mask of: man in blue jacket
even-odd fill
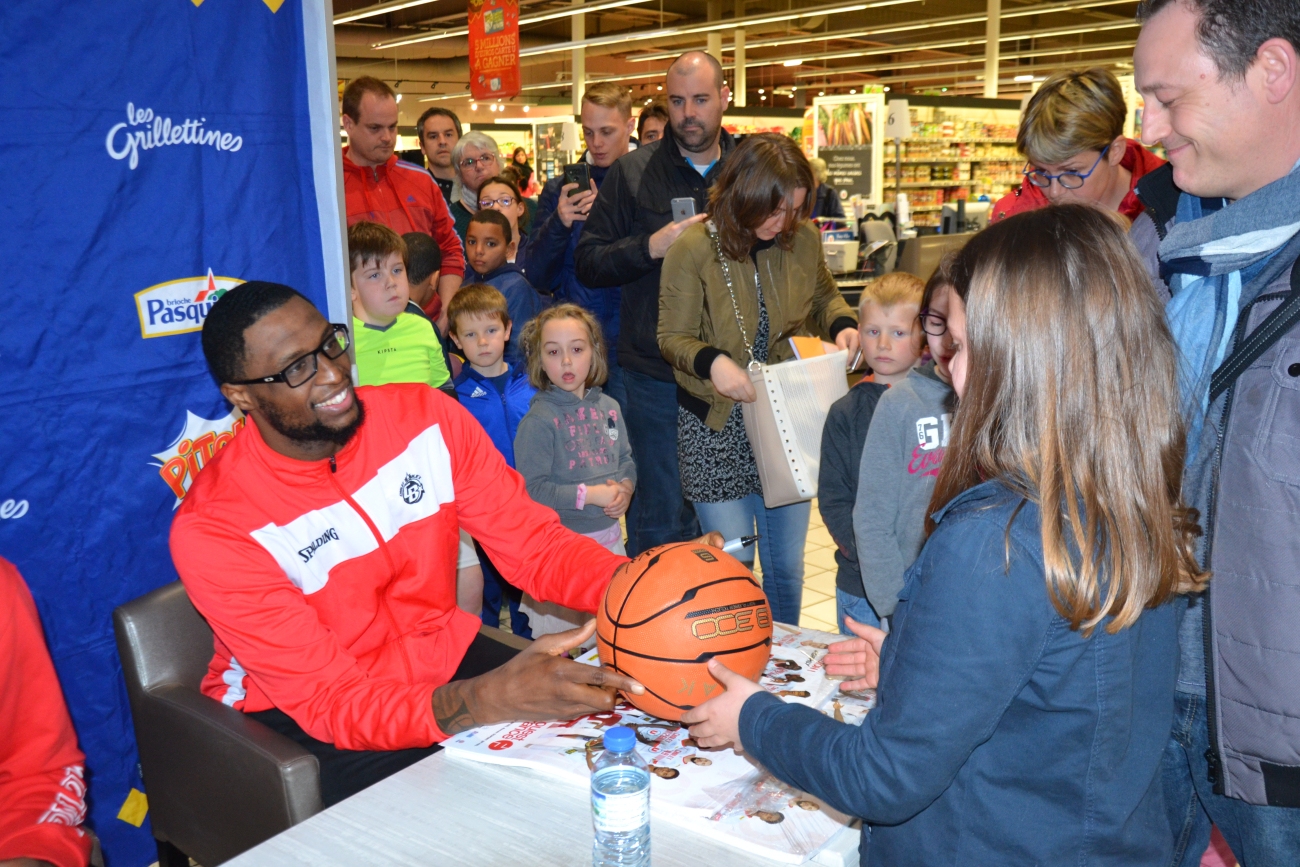
[[[582,190],[575,184],[566,184],[561,174],[548,180],[539,198],[535,226],[529,244],[528,277],[538,291],[584,307],[595,315],[603,330],[607,346],[614,347],[618,343],[621,288],[617,285],[601,288],[591,288],[579,281],[575,273],[574,253],[599,187],[610,167],[632,147],[631,138],[635,123],[631,115],[631,96],[625,88],[610,82],[599,82],[587,88],[582,98],[581,119],[587,150],[581,160],[587,164],[591,177],[590,189]],[[625,409],[627,405],[622,370],[612,352],[608,359],[609,377],[602,389]]]

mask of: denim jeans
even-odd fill
[[[694,539],[701,535],[696,515],[682,494],[677,453],[677,400],[675,383],[662,381],[623,367],[622,374],[626,397],[624,415],[637,469],[637,486],[626,517],[628,554],[633,557],[655,546]]]
[[[704,532],[719,531],[728,540],[757,532],[760,538],[756,544],[764,590],[768,598],[772,619],[778,622],[797,625],[800,619],[804,568],[804,550],[811,512],[811,503],[807,501],[767,510],[760,494],[752,494],[742,499],[713,503],[695,503],[694,507]],[[738,559],[750,558],[748,562],[752,567],[753,548],[749,548]]]
[[[1242,867],[1294,867],[1300,863],[1300,809],[1253,805],[1241,800],[1215,794],[1209,781],[1206,754],[1209,747],[1205,697],[1178,692],[1175,701],[1175,726],[1164,755],[1163,768],[1164,791],[1175,839],[1174,867],[1197,867],[1208,845],[1212,823],[1217,826]]]
[[[845,623],[846,614],[857,622],[878,628],[885,629],[879,616],[866,598],[854,596],[837,588],[836,595],[837,621],[840,633],[844,635],[854,635],[848,629]]]

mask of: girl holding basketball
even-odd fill
[[[867,821],[861,852],[864,865],[1054,864],[1167,865],[1174,845],[1161,791],[1161,760],[1172,724],[1177,663],[1178,594],[1202,590],[1206,579],[1193,558],[1194,518],[1179,501],[1184,449],[1174,345],[1143,267],[1114,217],[1088,206],[1068,205],[1013,216],[973,238],[958,258],[948,323],[956,352],[950,367],[960,405],[931,506],[928,540],[908,575],[880,661],[878,703],[859,728],[839,723],[808,708],[783,703],[720,665],[709,666],[728,691],[684,716],[701,745],[742,747],[781,779]],[[851,641],[835,646],[841,662],[867,642]]]
[[[591,537],[618,555],[625,554],[619,519],[626,512],[637,479],[621,407],[599,387],[607,377],[606,351],[600,325],[588,311],[574,304],[561,304],[543,311],[526,324],[521,339],[531,383],[538,389],[527,414],[520,420],[514,443],[516,468],[523,476],[531,499],[555,509],[565,527]],[[521,607],[528,612],[534,638],[584,625],[588,615],[526,597]]]

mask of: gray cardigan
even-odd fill
[[[892,615],[904,582],[904,573],[917,557],[923,543],[926,513],[947,444],[954,398],[951,387],[936,376],[933,363],[911,371],[904,381],[893,386],[880,397],[863,447],[853,521],[859,567],[867,598],[880,616]]]
[[[534,394],[528,412],[519,423],[514,443],[516,469],[523,475],[529,495],[534,501],[554,509],[565,527],[580,533],[591,533],[607,529],[618,521],[605,515],[602,507],[586,504],[581,510],[577,506],[579,485],[599,485],[611,479],[636,481],[636,471],[621,408],[598,387],[589,388],[583,398],[553,386]]]

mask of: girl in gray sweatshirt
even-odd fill
[[[893,385],[879,400],[863,447],[853,522],[859,565],[867,598],[886,625],[897,604],[905,573],[917,556],[923,544],[926,513],[947,445],[955,398],[946,366],[953,349],[946,331],[946,315],[951,286],[943,284],[926,288],[928,297],[920,313],[933,360],[911,371],[903,382]]]
[[[562,304],[544,311],[526,325],[521,342],[526,353],[530,380],[539,389],[518,426],[514,442],[515,466],[524,478],[529,495],[534,501],[555,509],[565,527],[588,536],[615,553],[625,554],[619,519],[625,512],[635,487],[636,473],[621,407],[596,384],[606,379],[605,347],[599,324],[590,313],[573,304]],[[588,616],[526,597],[521,608],[528,611],[534,637],[580,626]]]

